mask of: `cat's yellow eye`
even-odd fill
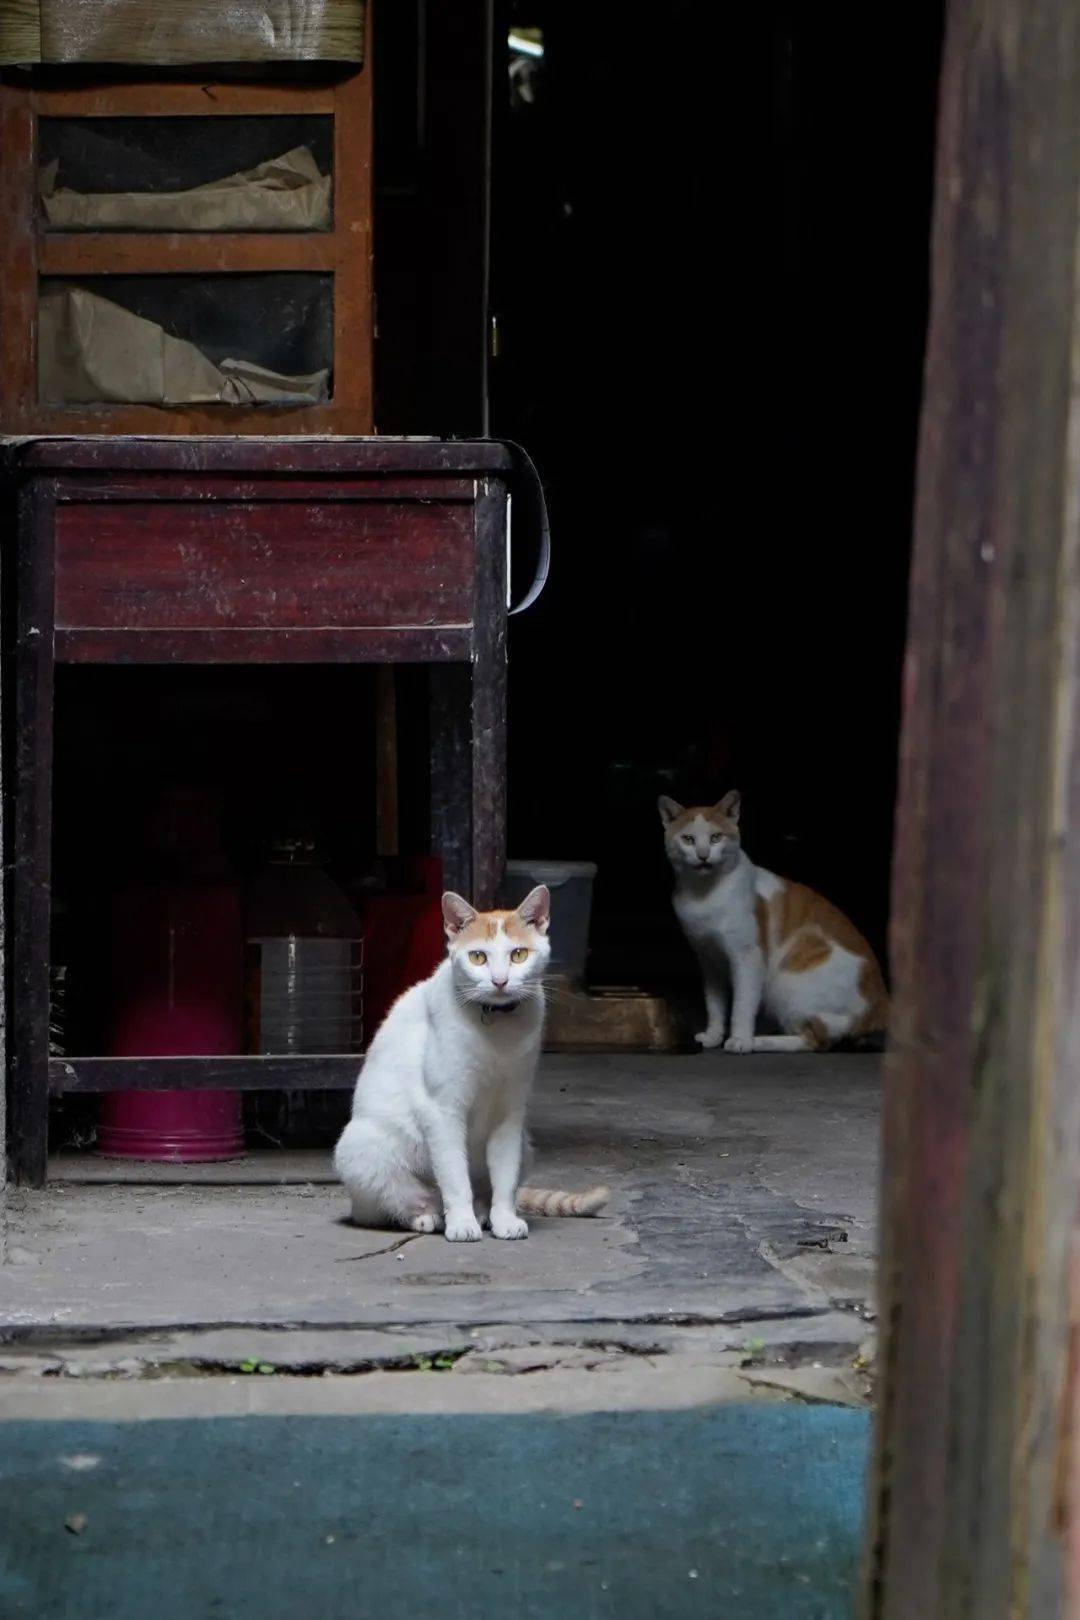
[[[528,949],[523,947],[517,947],[512,950],[510,954],[510,959],[512,963],[520,965],[527,960],[529,953]]]
[[[487,960],[487,954],[482,950],[470,950],[468,954],[470,962],[477,966],[481,966],[485,964]]]
[[[710,842],[714,844],[720,841],[723,836],[721,832],[718,831],[711,834]]]
[[[692,845],[694,842],[694,837],[690,834],[681,834],[681,839],[685,844]]]

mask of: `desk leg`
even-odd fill
[[[41,1187],[46,1179],[48,1140],[48,1072],[49,1040],[53,722],[53,491],[35,480],[20,495],[15,766],[16,784],[14,841],[11,1168],[15,1183]]]
[[[429,668],[431,850],[443,860],[443,886],[470,899],[472,887],[472,810],[470,728],[470,667],[463,664],[432,664]]]
[[[503,875],[506,853],[506,705],[507,671],[506,552],[507,493],[502,482],[484,481],[476,507],[476,584],[474,614],[474,653],[472,671],[472,847],[474,905],[486,909],[494,904]]]

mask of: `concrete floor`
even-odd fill
[[[452,1410],[683,1404],[763,1387],[826,1399],[857,1399],[873,1307],[873,1241],[877,1180],[880,1059],[862,1056],[746,1057],[706,1054],[683,1057],[550,1057],[543,1063],[534,1112],[537,1184],[578,1189],[605,1180],[614,1192],[610,1210],[593,1220],[535,1220],[527,1243],[448,1245],[442,1238],[360,1231],[343,1222],[344,1201],[319,1156],[269,1153],[205,1172],[131,1169],[93,1160],[61,1161],[46,1191],[11,1195],[9,1265],[0,1272],[0,1415],[105,1415],[118,1374],[152,1380],[139,1399],[161,1415],[169,1382],[203,1377],[196,1401],[213,1411],[363,1409],[368,1401]],[[293,1378],[237,1376],[238,1367],[253,1360]],[[393,1368],[472,1375],[400,1381]]]

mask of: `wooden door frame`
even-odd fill
[[[895,1031],[887,1067],[881,1320],[883,1385],[872,1471],[864,1616],[884,1620],[1065,1620],[1080,1604],[1076,1534],[1078,1313],[1080,1302],[1080,356],[1078,311],[1080,155],[1080,3],[1076,0],[949,0],[943,68],[932,255],[932,306],[921,433],[894,881]]]

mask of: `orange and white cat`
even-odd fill
[[[884,1033],[889,1016],[888,992],[872,948],[843,913],[815,892],[754,865],[742,848],[739,828],[740,794],[731,791],[714,806],[686,808],[664,795],[658,800],[667,853],[677,877],[673,901],[678,919],[701,964],[707,1013],[707,1027],[694,1038],[704,1048],[740,1053],[823,1050],[836,1041]],[[762,1010],[783,1033],[756,1035],[757,1017]]]
[[[336,1146],[334,1164],[351,1197],[353,1222],[365,1226],[401,1226],[423,1234],[442,1229],[448,1241],[477,1241],[485,1224],[495,1239],[524,1239],[530,1230],[519,1209],[547,1215],[590,1215],[608,1201],[606,1186],[575,1194],[519,1186],[531,1149],[524,1119],[540,1051],[544,1008],[543,974],[549,959],[550,894],[544,885],[534,888],[515,911],[478,912],[456,893],[446,893],[441,903],[449,953],[433,974],[400,995],[374,1037],[355,1090],[352,1116]]]

